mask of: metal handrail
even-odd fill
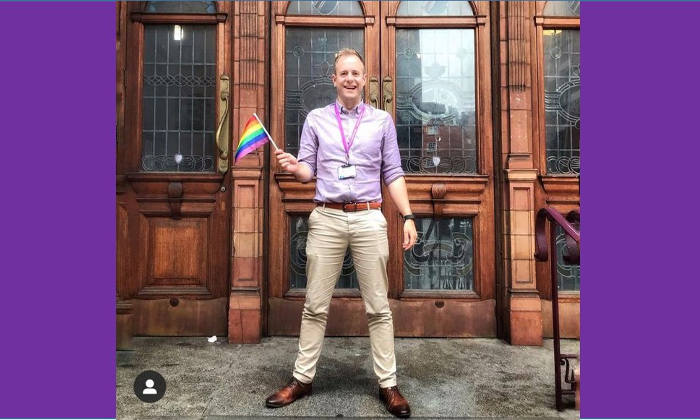
[[[562,394],[574,394],[573,369],[570,375],[570,359],[577,359],[578,355],[566,354],[561,354],[560,346],[557,269],[556,246],[556,234],[555,225],[561,226],[566,235],[566,244],[567,252],[563,259],[570,264],[580,264],[580,232],[572,224],[578,224],[580,220],[579,212],[571,211],[565,218],[552,207],[540,208],[537,214],[535,226],[536,245],[535,260],[540,261],[547,261],[549,254],[547,243],[546,222],[551,221],[549,247],[551,251],[550,266],[552,301],[553,341],[554,349],[556,409],[563,410]],[[561,382],[561,366],[566,366],[565,381],[571,384],[571,390],[563,390]]]

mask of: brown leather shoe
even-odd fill
[[[307,395],[312,395],[312,383],[306,384],[297,380],[296,378],[292,378],[288,383],[288,384],[275,393],[269,396],[266,400],[266,406],[269,408],[277,408],[285,406]]]
[[[410,407],[408,402],[400,393],[397,386],[385,388],[380,388],[380,397],[388,411],[396,417],[405,418],[410,417]]]

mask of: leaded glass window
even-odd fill
[[[306,269],[306,243],[308,232],[308,216],[290,216],[290,232],[291,236],[290,245],[290,289],[305,289],[307,284]],[[348,249],[345,254],[340,277],[336,285],[336,289],[352,289],[359,288],[359,285],[354,267],[350,250]]]
[[[334,71],[334,65],[335,53],[342,48],[352,48],[364,55],[364,31],[360,29],[306,28],[286,28],[285,71],[285,150],[295,155],[298,153],[300,135],[306,117],[311,110],[333,103],[337,94],[330,78]]]
[[[215,27],[211,25],[154,25],[145,25],[144,34],[142,158],[141,165],[144,171],[209,172],[215,169],[215,96],[216,78]]]
[[[150,13],[166,13],[191,14],[216,13],[215,1],[148,1],[143,11]]]
[[[580,171],[580,31],[576,29],[544,29],[543,34],[544,58],[544,80],[545,128],[547,172],[551,174],[559,174],[578,175]]]
[[[287,13],[289,15],[310,15],[333,16],[363,16],[362,9],[358,1],[321,0],[307,1],[291,1]]]
[[[568,1],[548,1],[545,6],[543,11],[543,15],[547,16],[568,17],[580,17],[580,1]]]
[[[402,1],[397,11],[397,16],[469,16],[473,15],[473,11],[467,1]]]
[[[563,291],[580,291],[580,265],[570,265],[564,262],[564,256],[567,252],[566,247],[566,235],[564,231],[560,226],[556,226],[556,232],[557,268],[557,272],[558,290]]]
[[[474,29],[396,29],[396,125],[402,165],[405,172],[430,174],[443,173],[477,173],[475,38]]]
[[[430,290],[453,290],[472,291],[474,286],[473,260],[474,256],[473,243],[473,219],[461,217],[439,218],[416,218],[415,222],[418,233],[417,241],[413,248],[404,252],[404,275],[405,289]]]

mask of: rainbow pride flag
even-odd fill
[[[236,162],[243,157],[269,141],[269,138],[265,129],[258,119],[253,114],[247,122],[240,139],[235,155],[234,162]]]

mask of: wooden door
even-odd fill
[[[123,2],[126,36],[126,76],[124,92],[124,131],[119,137],[117,171],[118,192],[117,201],[118,256],[117,299],[133,308],[132,326],[134,335],[226,335],[228,280],[230,261],[230,196],[228,168],[231,144],[229,125],[230,99],[228,95],[230,51],[230,2]]]
[[[368,76],[364,101],[389,112],[394,119],[412,207],[417,217],[419,240],[413,250],[404,253],[401,248],[403,223],[385,188],[383,211],[389,225],[390,260],[388,269],[390,282],[389,294],[396,336],[496,336],[495,290],[493,167],[490,101],[491,89],[488,20],[488,4],[476,6],[467,2],[319,2],[331,16],[320,17],[321,10],[293,10],[317,15],[300,17],[289,13],[296,1],[277,10],[272,54],[280,69],[272,87],[273,97],[272,127],[276,138],[284,139],[286,150],[296,154],[300,129],[309,110],[332,102],[336,95],[329,78],[336,49],[349,46],[364,52]],[[270,160],[270,249],[268,334],[298,335],[305,291],[304,254],[307,216],[313,208],[314,183],[299,184]],[[331,306],[326,335],[367,335],[367,321],[349,253]],[[298,57],[305,57],[305,43],[318,45],[329,34],[321,34],[327,26],[364,34],[364,45],[330,45],[324,50],[319,70],[327,69],[327,73],[306,74],[313,69],[312,52],[306,68]],[[318,36],[293,30],[298,25],[322,26]],[[354,16],[348,4],[357,4]],[[337,9],[341,3],[346,9],[343,14]]]

